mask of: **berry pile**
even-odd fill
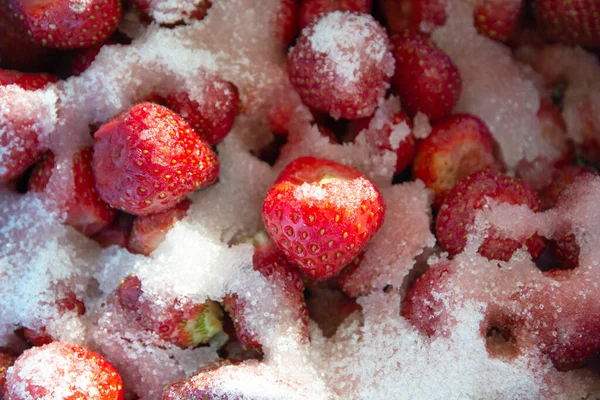
[[[138,399],[551,398],[600,398],[600,249],[600,52],[600,6],[593,1],[453,0],[91,0],[0,0],[0,287],[0,397],[8,399]]]

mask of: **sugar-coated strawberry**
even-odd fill
[[[293,310],[294,318],[298,323],[298,327],[303,339],[308,339],[308,313],[304,298],[304,286],[301,274],[276,245],[264,233],[260,233],[251,238],[256,250],[253,255],[253,268],[261,274],[280,291],[289,308]],[[246,302],[236,294],[226,296],[223,300],[223,306],[230,316],[234,324],[237,337],[245,348],[262,351],[262,346],[254,333],[249,329],[245,314]]]
[[[102,43],[115,31],[120,21],[122,12],[120,0],[95,0],[79,3],[63,0],[48,2],[42,2],[27,0],[8,0],[9,6],[17,17],[23,22],[31,38],[47,47],[62,49],[69,49],[89,47]]]
[[[423,181],[427,187],[435,192],[434,207],[439,207],[448,193],[458,182],[471,173],[497,163],[494,154],[494,142],[492,136],[484,122],[474,116],[466,114],[460,114],[449,117],[433,127],[431,134],[426,138],[420,141],[417,146],[413,169],[414,177]]]
[[[172,207],[195,190],[214,183],[218,177],[219,163],[217,156],[207,143],[178,115],[166,108],[152,103],[142,103],[131,108],[101,127],[95,134],[93,165],[97,188],[101,198],[113,207],[135,215],[145,215],[164,211]]]
[[[396,61],[396,67],[393,82],[393,86],[400,96],[400,100],[404,108],[409,114],[414,115],[419,111],[427,115],[431,121],[435,121],[449,115],[460,97],[462,83],[459,71],[446,54],[434,45],[427,36],[416,31],[407,31],[392,37],[393,54]]]
[[[6,375],[8,368],[14,364],[16,357],[6,353],[0,351],[0,393],[3,393],[6,380]]]
[[[446,21],[446,2],[442,0],[380,0],[380,7],[389,30],[393,33],[400,33],[407,29],[419,30],[430,32],[438,26],[442,26]],[[477,0],[474,4],[473,14],[475,27],[480,34],[485,35],[492,39],[504,42],[509,39],[516,27],[521,15],[523,4],[523,0]]]
[[[186,348],[208,343],[213,336],[222,331],[222,325],[223,311],[218,303],[208,299],[203,303],[194,302],[188,298],[178,297],[172,302],[166,302],[165,300],[148,295],[144,292],[141,280],[136,276],[129,276],[122,281],[116,292],[116,297],[123,310],[144,329],[155,333],[164,340],[182,348]]]
[[[534,190],[524,182],[501,173],[488,170],[480,170],[469,175],[462,180],[449,192],[440,208],[436,221],[436,236],[441,246],[452,256],[462,252],[466,244],[468,231],[475,221],[476,212],[486,205],[489,199],[501,203],[506,203],[516,205],[525,205],[535,212],[540,211],[540,202]],[[545,240],[536,234],[522,242],[508,238],[501,238],[492,230],[484,241],[478,252],[489,259],[508,261],[516,249],[525,246],[534,259],[539,257],[545,246]]]
[[[113,41],[108,41],[105,43],[101,44],[82,49],[77,52],[71,60],[68,68],[68,72],[69,76],[77,76],[84,72],[92,63],[101,50],[104,46],[113,45],[117,43]]]
[[[377,232],[384,220],[385,205],[379,191],[364,175],[352,168],[332,161],[310,157],[301,157],[292,162],[284,169],[264,200],[262,213],[264,222],[269,234],[289,259],[311,278],[324,280],[335,276],[359,253],[369,239]]]
[[[109,225],[115,216],[115,210],[103,201],[98,194],[95,183],[94,174],[92,168],[92,148],[82,148],[73,155],[73,191],[68,193],[57,191],[47,193],[58,207],[57,211],[59,215],[67,214],[64,222],[86,235],[92,235]],[[34,192],[44,192],[54,170],[56,162],[53,153],[47,152],[33,170],[29,183],[28,190]]]
[[[58,82],[58,78],[46,73],[24,73],[17,71],[0,69],[0,86],[5,86],[15,84],[26,90],[36,90],[45,88],[48,85],[52,83]]]
[[[412,132],[413,124],[411,119],[404,113],[400,111],[392,118],[391,123],[385,123],[375,134],[376,145],[383,150],[395,151],[397,157],[396,161],[395,174],[399,174],[411,164],[415,156],[416,146],[416,140],[411,131],[405,138],[401,140],[396,149],[391,147],[390,140],[392,134],[395,126],[405,123]],[[347,139],[353,142],[361,131],[368,128],[371,122],[372,118],[364,118],[366,119],[357,120],[350,124]]]
[[[365,13],[370,14],[372,6],[372,0],[302,0],[300,5],[299,20],[300,29],[302,29],[315,20],[327,13],[335,11],[345,11]]]
[[[184,92],[171,93],[165,97],[164,105],[185,119],[188,124],[192,126],[196,133],[204,139],[211,145],[215,145],[221,142],[230,131],[233,125],[236,116],[240,108],[240,101],[237,87],[230,82],[222,80],[219,76],[214,76],[207,80],[202,87],[202,103],[191,100],[188,94]]]
[[[302,31],[294,48],[289,52],[288,59],[290,80],[306,104],[316,110],[330,114],[334,118],[358,119],[370,116],[374,111],[379,101],[384,95],[393,74],[393,58],[389,49],[389,40],[385,31],[370,15],[335,11],[313,22]]]
[[[127,248],[134,253],[148,255],[154,251],[164,240],[168,231],[179,221],[185,217],[191,203],[188,199],[184,199],[172,208],[159,213],[146,215],[138,217],[133,224],[129,241]]]
[[[299,6],[297,0],[280,0],[280,5],[275,17],[273,24],[274,32],[277,38],[279,38],[282,44],[286,49],[291,44],[298,34],[298,22]]]
[[[533,2],[536,20],[542,30],[549,39],[565,43],[595,48],[600,47],[600,6],[596,0],[573,0],[569,1],[553,0],[537,0]]]
[[[115,245],[124,248],[128,247],[129,240],[135,217],[131,215],[118,211],[111,224],[110,224],[90,237],[95,241],[103,248]]]
[[[121,378],[112,365],[101,356],[81,346],[60,342],[54,342],[47,345],[26,350],[15,362],[13,367],[7,371],[4,393],[6,399],[16,400],[39,399],[67,400],[77,399],[100,400],[120,400],[124,399],[123,384]]]

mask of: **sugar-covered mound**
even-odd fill
[[[0,158],[12,150],[1,139],[8,131],[2,116],[15,109],[26,119],[36,115],[35,128],[43,143],[57,155],[58,165],[46,190],[63,190],[73,183],[68,161],[79,147],[91,144],[89,125],[104,122],[153,92],[188,91],[192,99],[201,100],[206,77],[214,73],[238,86],[244,107],[228,137],[217,148],[221,164],[219,182],[190,196],[192,203],[187,216],[168,233],[166,239],[149,257],[134,255],[116,246],[104,249],[61,222],[65,217],[48,213],[44,195],[18,195],[3,186],[0,190],[0,346],[25,347],[14,333],[16,327],[45,328],[56,339],[86,345],[104,355],[121,373],[129,398],[159,399],[164,385],[194,377],[196,371],[217,359],[218,340],[194,349],[179,349],[127,318],[113,295],[121,280],[132,274],[143,280],[145,293],[167,303],[180,296],[199,303],[208,298],[217,301],[234,293],[245,302],[246,321],[264,348],[264,358],[212,372],[213,388],[231,397],[237,394],[265,398],[578,398],[600,395],[600,386],[588,370],[560,374],[534,345],[510,360],[491,354],[479,327],[485,316],[488,298],[469,296],[484,281],[493,286],[492,277],[503,277],[496,286],[510,279],[545,279],[523,252],[502,270],[476,256],[476,243],[490,224],[513,235],[525,235],[536,229],[550,237],[553,232],[545,217],[578,224],[577,239],[581,246],[582,267],[574,275],[597,269],[597,234],[592,230],[599,190],[597,182],[587,184],[587,192],[571,196],[588,199],[573,213],[554,212],[541,217],[513,208],[482,214],[480,230],[473,233],[472,244],[456,262],[472,270],[455,289],[457,303],[450,310],[456,323],[449,335],[428,338],[400,315],[401,299],[422,254],[436,245],[430,227],[430,194],[420,181],[391,186],[397,154],[380,148],[370,135],[401,109],[396,97],[381,101],[371,126],[351,144],[331,144],[312,124],[312,117],[287,79],[284,48],[269,28],[281,5],[279,0],[216,0],[205,19],[170,29],[156,25],[140,26],[130,14],[120,28],[134,33],[133,44],[104,47],[88,71],[41,91],[25,93],[14,87],[0,88]],[[333,337],[325,339],[317,325],[311,322],[311,343],[305,343],[284,297],[252,265],[252,246],[231,244],[262,229],[261,208],[264,197],[280,171],[295,158],[307,155],[331,159],[355,167],[377,184],[387,204],[386,222],[367,246],[364,259],[352,279],[369,286],[357,294],[364,311],[350,316]],[[551,150],[538,146],[539,128],[536,116],[539,99],[537,89],[504,48],[476,35],[470,23],[460,27],[461,6],[449,15],[449,25],[435,32],[434,38],[461,70],[467,90],[458,108],[477,114],[487,122],[500,144],[510,167],[524,158],[531,160]],[[291,113],[287,126],[289,139],[274,168],[252,155],[271,140],[267,117],[283,103]],[[86,305],[85,315],[59,311],[57,303],[69,290]],[[174,0],[154,0],[154,18],[162,22],[178,17]],[[412,134],[424,138],[431,131],[426,116],[417,116]],[[394,149],[411,130],[401,123],[388,139]],[[465,41],[454,42],[450,35],[462,34]],[[207,381],[200,374],[191,381]],[[196,2],[186,0],[184,9]]]

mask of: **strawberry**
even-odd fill
[[[301,33],[294,48],[289,52],[288,59],[290,80],[305,103],[316,110],[330,114],[334,118],[360,119],[369,116],[374,112],[380,99],[384,96],[393,72],[393,58],[388,49],[389,40],[385,31],[370,15],[336,11],[329,14],[307,26]]]
[[[450,190],[462,179],[473,172],[496,163],[494,155],[494,141],[485,123],[476,117],[468,114],[461,114],[451,116],[433,127],[431,134],[417,145],[416,154],[413,166],[414,177],[423,181],[427,187],[435,192],[434,207],[438,208]]]
[[[69,49],[89,47],[102,43],[115,31],[121,18],[121,4],[119,0],[93,0],[79,3],[63,0],[48,2],[40,2],[28,0],[8,0],[9,6],[17,17],[23,22],[31,38],[44,46],[61,49]]]
[[[389,30],[397,35],[407,29],[415,30],[419,29],[430,33],[435,27],[444,25],[446,21],[446,2],[442,0],[380,0],[380,7]],[[523,6],[523,0],[477,0],[474,5],[473,14],[475,27],[480,34],[485,35],[492,39],[505,42],[509,39],[515,29],[520,18]]]
[[[207,143],[199,137],[183,119],[165,107],[150,103],[142,103],[131,108],[104,125],[95,134],[93,165],[97,187],[101,198],[113,207],[135,215],[145,215],[164,211],[172,207],[196,189],[212,184],[217,178],[219,170],[219,162],[217,156]]]
[[[47,345],[26,350],[15,362],[13,367],[7,371],[4,392],[5,399],[18,400],[50,398],[56,400],[78,399],[99,400],[122,400],[124,397],[122,380],[117,371],[101,356],[81,346],[60,342],[54,342]]]
[[[137,218],[133,224],[129,241],[127,246],[128,250],[134,253],[148,255],[154,251],[164,240],[168,231],[179,221],[185,217],[191,203],[188,199],[184,199],[172,208],[159,213],[141,216]]]
[[[115,245],[124,248],[128,246],[130,235],[134,221],[134,217],[128,214],[121,212],[117,212],[116,216],[110,224],[90,237],[103,248]]]
[[[411,116],[420,111],[427,115],[431,121],[435,121],[449,115],[460,97],[462,81],[459,72],[448,56],[441,50],[435,46],[427,36],[416,31],[406,31],[401,34],[392,37],[393,55],[396,61],[396,68],[393,80],[393,86],[400,96],[401,102],[404,108]]]
[[[48,85],[52,83],[58,82],[58,78],[46,73],[24,73],[16,71],[0,69],[0,86],[5,86],[15,84],[26,90],[36,90],[45,88]]]
[[[298,321],[301,335],[304,339],[308,340],[308,313],[304,298],[304,287],[301,274],[274,243],[263,233],[259,233],[252,239],[255,249],[253,256],[253,268],[260,273],[272,284],[278,288],[294,313],[294,318]],[[262,352],[262,347],[255,334],[248,328],[244,310],[246,306],[246,302],[235,294],[226,296],[223,300],[223,306],[233,321],[238,339],[245,348]]]
[[[202,101],[201,104],[195,101],[191,100],[188,94],[184,92],[171,93],[165,97],[164,105],[176,113],[182,116],[188,124],[192,126],[198,135],[211,145],[216,145],[222,141],[232,128],[235,118],[240,108],[239,92],[236,86],[230,82],[225,81],[216,75],[207,84],[203,85]]]
[[[280,39],[281,43],[286,49],[292,43],[298,32],[298,18],[299,8],[297,0],[280,0],[280,5],[273,23],[275,36]]]
[[[366,243],[378,230],[383,222],[385,210],[385,204],[377,188],[359,172],[350,167],[342,165],[332,161],[310,157],[303,157],[295,160],[286,167],[267,194],[263,204],[262,215],[269,234],[289,259],[311,278],[322,280],[333,277],[359,253]]]
[[[498,202],[519,205],[525,205],[535,212],[540,211],[540,201],[532,188],[524,182],[500,173],[487,170],[482,170],[473,173],[462,180],[449,192],[442,205],[436,219],[436,235],[441,246],[452,256],[462,252],[467,240],[467,232],[474,223],[476,211],[484,207],[489,198]],[[540,236],[535,235],[522,242],[507,238],[498,238],[492,230],[479,249],[479,253],[490,259],[508,261],[516,249],[525,246],[535,260],[544,249],[544,240]]]
[[[383,150],[395,151],[397,156],[395,170],[395,174],[399,174],[412,163],[415,155],[416,145],[416,141],[414,136],[411,132],[403,139],[400,142],[397,149],[393,149],[390,143],[390,138],[393,132],[394,127],[405,122],[411,130],[413,129],[413,122],[406,114],[400,111],[392,119],[391,124],[387,123],[378,129],[373,139],[377,141],[377,146]],[[367,118],[354,121],[350,125],[347,137],[348,141],[354,142],[359,133],[368,128],[373,118]]]
[[[565,43],[595,48],[600,46],[600,11],[597,1],[593,0],[573,0],[569,1],[549,0],[536,0],[534,3],[534,10],[535,16],[540,28],[549,39]]]
[[[370,14],[372,6],[372,0],[302,0],[300,6],[299,19],[300,29],[303,29],[312,22],[327,13],[335,11],[346,11]]]
[[[122,281],[116,291],[116,297],[123,310],[144,329],[155,333],[164,340],[182,348],[187,348],[208,343],[213,336],[222,331],[222,324],[223,312],[218,303],[207,299],[204,303],[196,303],[187,298],[177,298],[172,302],[167,302],[163,299],[146,294],[142,289],[142,281],[136,276],[129,276]]]
[[[5,385],[6,380],[6,376],[8,368],[14,364],[16,357],[6,353],[0,351],[0,393],[3,393]]]
[[[81,74],[92,64],[96,57],[104,46],[114,45],[118,43],[110,40],[105,43],[79,50],[74,56],[71,60],[68,69],[68,76],[77,76]]]
[[[59,215],[67,214],[64,222],[86,235],[92,235],[109,225],[115,216],[115,211],[100,198],[96,189],[92,165],[92,148],[82,148],[73,155],[73,191],[68,193],[55,191],[46,195],[52,198],[58,207],[57,211]],[[55,158],[52,152],[47,152],[33,170],[29,183],[28,190],[34,192],[44,192],[55,167]]]

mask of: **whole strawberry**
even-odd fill
[[[172,207],[196,189],[212,184],[217,178],[219,170],[219,162],[215,153],[182,118],[166,108],[152,103],[143,103],[135,106],[101,127],[95,134],[93,165],[97,188],[101,198],[113,207],[135,215],[145,215],[164,211]]]
[[[345,267],[361,250],[369,239],[377,232],[384,220],[385,204],[377,188],[364,176],[353,168],[327,160],[310,157],[303,157],[295,160],[286,167],[267,194],[263,204],[263,220],[269,234],[289,259],[311,278],[322,280],[333,277]]]
[[[370,116],[374,111],[380,99],[384,96],[393,73],[393,58],[389,50],[389,40],[385,31],[370,15],[337,11],[328,14],[314,22],[304,29],[288,56],[290,79],[303,101],[313,109],[327,113],[336,118],[358,119]]]
[[[102,43],[115,31],[121,18],[121,5],[120,0],[94,0],[82,2],[76,2],[68,0],[59,0],[48,2],[41,2],[25,0],[9,0],[9,5],[16,17],[20,19],[24,24],[30,37],[37,42],[48,47],[62,49],[69,49],[89,47]]]
[[[577,45],[595,48],[600,47],[600,6],[596,0],[572,0],[568,1],[558,0],[534,0],[534,10],[536,19],[545,35],[550,39],[564,43]]]
[[[14,400],[42,399],[65,400],[76,399],[99,400],[122,400],[124,396],[122,380],[117,372],[108,361],[99,355],[81,346],[60,342],[54,342],[47,345],[26,350],[22,355],[18,357],[14,365],[6,375],[6,382],[4,390],[4,398]]]
[[[396,68],[392,84],[400,96],[401,102],[404,108],[409,114],[414,115],[419,111],[424,113],[433,121],[438,120],[450,114],[460,96],[462,83],[459,71],[446,54],[434,45],[427,36],[416,31],[405,31],[404,34],[392,36],[393,54],[396,61]]]

